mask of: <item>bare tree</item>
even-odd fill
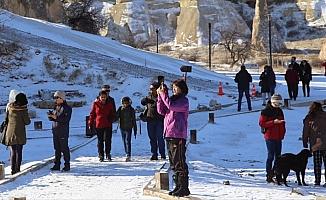
[[[75,0],[71,1],[63,1],[64,5],[65,13],[65,17],[68,24],[70,26],[74,29],[77,30],[85,32],[94,34],[98,34],[101,28],[104,28],[107,24],[107,19],[102,15],[101,10],[102,8],[97,7],[93,6],[94,0]]]
[[[249,38],[244,34],[240,32],[235,29],[230,29],[232,30],[220,30],[219,32],[221,36],[221,40],[219,44],[220,45],[221,45],[229,52],[232,62],[229,68],[233,68],[235,64],[239,62],[242,64],[244,64],[247,58],[248,59],[251,55],[251,54],[253,47]]]

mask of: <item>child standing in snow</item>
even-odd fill
[[[136,122],[135,111],[133,107],[131,105],[132,103],[130,98],[128,97],[123,97],[121,101],[122,105],[118,109],[116,114],[117,118],[117,120],[119,120],[121,134],[123,142],[126,155],[126,162],[130,161],[131,159],[131,140],[132,128],[134,131],[134,135],[136,139],[137,130],[137,126]]]

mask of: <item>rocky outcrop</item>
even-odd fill
[[[236,27],[236,30],[245,34],[250,34],[250,30],[246,23],[243,19],[238,13],[233,6],[233,4],[228,1],[221,0],[217,1],[213,0],[180,0],[180,16],[177,17],[176,43],[180,44],[191,45],[208,45],[208,23],[211,23],[212,31],[212,41],[217,43],[220,39],[219,31],[223,31],[234,30]]]
[[[322,18],[322,8],[326,9],[325,8],[326,4],[325,0],[297,0],[297,4],[300,10],[304,12],[305,16],[305,19],[309,22],[315,21]]]
[[[257,48],[264,52],[269,52],[269,20],[268,13],[267,0],[257,0],[256,3],[255,11],[255,15],[253,20],[252,39],[252,44]],[[284,42],[281,36],[277,30],[272,22],[271,23],[271,30],[272,48],[272,52],[280,52],[286,49]]]
[[[42,19],[53,22],[62,22],[63,20],[63,6],[60,0],[30,0],[26,1],[22,0],[0,0],[0,2],[3,8],[9,11],[19,15],[35,18]]]
[[[179,2],[172,0],[135,0],[137,1],[129,0],[118,0],[114,6],[112,7],[110,12],[114,23],[119,26],[124,28],[120,30],[118,34],[113,31],[118,29],[113,23],[109,23],[107,36],[111,37],[118,40],[122,36],[126,40],[133,43],[136,46],[140,47],[148,45],[152,45],[156,43],[156,28],[159,32],[159,42],[165,42],[173,40],[175,34],[176,26],[176,17],[179,12]],[[126,32],[123,30],[130,30]],[[119,37],[117,38],[117,34]]]

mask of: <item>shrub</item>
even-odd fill
[[[79,69],[77,69],[73,71],[70,75],[68,79],[68,81],[72,82],[76,80],[77,80],[77,79],[82,73],[83,72]]]

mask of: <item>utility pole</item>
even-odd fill
[[[272,39],[271,35],[272,37],[271,30],[272,32],[271,27],[272,29],[271,24],[271,15],[272,14],[268,13],[268,18],[269,34],[269,64],[272,68],[273,63],[272,62]]]
[[[158,47],[158,35],[159,31],[160,30],[156,29],[156,53],[158,53],[159,52]]]
[[[208,59],[209,65],[209,70],[211,70],[211,23],[208,23],[208,27],[209,29],[208,33],[209,43],[209,53],[208,57],[209,61]]]

